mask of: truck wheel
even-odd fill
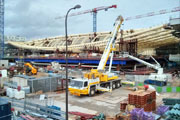
[[[116,84],[114,83],[112,83],[112,89],[115,89],[116,88]]]
[[[90,90],[89,96],[94,96],[95,94],[95,90],[96,89],[92,88]]]
[[[116,82],[116,88],[119,88],[120,86],[120,82]]]

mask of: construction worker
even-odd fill
[[[145,92],[146,91],[147,91],[149,87],[148,85],[144,85]]]

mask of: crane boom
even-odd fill
[[[155,12],[151,12],[144,14],[133,16],[125,18],[125,21],[136,19],[141,19],[142,18],[149,17],[153,16],[166,14],[170,13],[179,12],[180,10],[180,6],[176,7],[172,8],[174,9],[165,9]]]
[[[69,17],[74,16],[85,14],[89,13],[93,13],[93,32],[96,33],[97,29],[97,12],[103,10],[107,11],[108,9],[113,8],[117,8],[117,5],[112,5],[110,6],[104,6],[91,9],[83,11],[81,11],[77,13],[73,13],[69,15]],[[60,16],[62,17],[57,17],[54,19],[58,19],[65,18],[65,16]]]
[[[157,73],[159,74],[163,74],[163,69],[157,61],[151,56],[151,57],[157,64],[158,65],[151,64],[145,61],[135,57],[128,54],[123,54],[123,57],[129,57],[129,58],[137,61],[143,64],[148,66],[149,67],[154,69],[158,71]]]
[[[120,28],[123,21],[123,17],[122,16],[118,16],[118,17],[115,22],[115,27],[112,33],[111,34],[112,37],[110,37],[108,42],[106,46],[100,61],[97,69],[100,70],[104,70],[105,67],[108,60],[109,56],[112,50],[113,52],[114,50],[115,42],[117,35],[118,32]]]
[[[83,14],[96,12],[102,10],[108,10],[110,8],[117,8],[117,5],[112,5],[110,6],[103,6],[91,9],[83,11],[77,12],[78,13],[73,13],[67,16],[70,16],[68,17],[73,16],[82,15]],[[66,18],[64,17],[66,16],[61,16],[59,17],[55,18],[57,19]]]

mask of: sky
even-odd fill
[[[68,10],[73,7],[77,4],[81,5],[81,9],[72,10],[71,13],[74,13],[87,10],[98,7],[105,6],[117,5],[117,9],[110,9],[107,11],[99,11],[97,14],[97,32],[112,31],[114,22],[117,16],[121,15],[125,18],[157,11],[157,12],[163,9],[167,9],[170,10],[176,7],[180,6],[180,0],[5,0],[5,35],[16,35],[25,37],[29,40],[33,39],[37,39],[65,35],[65,27],[64,23],[65,19],[54,19],[59,16],[64,16]],[[180,12],[175,12],[177,13],[173,13],[144,18],[131,20],[127,21],[124,21],[122,28],[123,30],[132,29],[146,28],[168,23],[170,17],[180,17]],[[70,17],[68,19],[68,34],[75,34],[88,33],[93,32],[93,17],[91,13]]]

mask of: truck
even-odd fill
[[[145,65],[156,70],[158,72],[154,73],[151,73],[148,78],[149,79],[147,79],[143,82],[146,84],[150,84],[160,86],[166,86],[167,84],[168,78],[167,74],[164,73],[163,71],[164,71],[160,64],[151,56],[150,57],[154,60],[156,64],[152,64],[138,58],[131,55],[130,56],[128,52],[122,52],[121,54],[121,58],[122,57],[126,58],[127,57]]]
[[[112,72],[111,71],[113,57],[115,49],[115,41],[117,37],[118,32],[121,26],[123,21],[123,17],[122,16],[118,16],[116,20],[114,25],[114,29],[112,33],[111,32],[111,37],[110,37],[104,50],[103,54],[101,58],[98,66],[97,69],[91,69],[91,71],[87,73],[85,73],[83,77],[79,78],[75,78],[71,79],[68,87],[69,92],[73,95],[79,96],[84,95],[94,96],[96,92],[101,91],[112,91],[112,89],[119,88],[121,85],[121,79],[119,79],[118,75]],[[109,70],[107,71],[105,71],[105,66],[110,56]]]

